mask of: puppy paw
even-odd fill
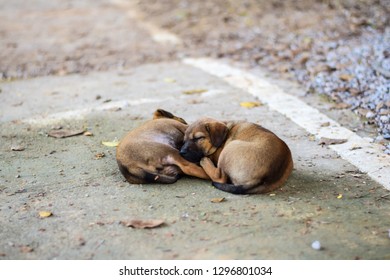
[[[206,157],[205,157],[201,159],[200,164],[203,169],[208,169],[212,168],[214,169],[215,167],[212,161],[210,161],[212,160]]]

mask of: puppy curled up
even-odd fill
[[[273,133],[259,125],[253,123],[241,121],[228,121],[224,122],[210,118],[201,118],[189,126],[186,131],[184,139],[184,144],[180,152],[183,157],[192,162],[200,162],[200,164],[211,179],[214,186],[218,189],[235,194],[256,194],[270,192],[280,187],[287,179],[291,173],[293,168],[293,162],[291,152],[286,143]]]
[[[152,183],[174,183],[184,174],[209,180],[208,176],[201,167],[181,157],[179,151],[183,143],[184,133],[188,126],[186,122],[182,119],[165,110],[159,109],[154,112],[153,119],[134,129],[127,134],[120,142],[116,151],[116,159],[120,171],[129,183],[137,184]]]

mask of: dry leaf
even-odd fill
[[[353,145],[349,150],[354,151],[352,150],[362,149],[363,147],[357,145]]]
[[[319,145],[329,145],[342,144],[348,141],[347,139],[335,139],[323,137],[321,137],[319,141]]]
[[[356,88],[349,88],[348,90],[352,96],[356,96],[362,94],[362,91]]]
[[[97,159],[100,159],[106,156],[105,155],[102,151],[102,153],[99,153],[95,155],[96,160]]]
[[[126,221],[120,221],[120,225],[121,224],[127,227],[131,227],[140,229],[151,228],[155,228],[160,226],[164,224],[165,222],[164,220],[158,219],[147,220],[133,219],[134,220]]]
[[[56,138],[63,138],[75,136],[83,134],[85,132],[84,128],[83,130],[75,130],[61,129],[55,130],[57,129],[52,129],[54,130],[49,131],[48,136]]]
[[[252,108],[260,106],[262,106],[262,103],[254,101],[252,102],[241,102],[240,105],[242,107],[248,108]]]
[[[342,80],[345,81],[349,81],[355,77],[352,75],[346,74],[342,74],[338,77]]]
[[[347,109],[351,107],[352,106],[346,103],[340,102],[342,103],[338,103],[332,106],[331,108],[334,109],[340,109],[338,110],[343,109]]]
[[[225,201],[225,198],[223,197],[221,198],[212,198],[210,201],[213,203],[219,203]]]
[[[78,246],[84,246],[86,244],[86,240],[82,237],[79,237],[77,240]]]
[[[39,213],[39,217],[41,218],[45,218],[49,217],[53,215],[52,212],[48,211],[40,211]]]
[[[119,145],[119,141],[114,141],[110,142],[102,141],[102,144],[109,147],[117,147]]]
[[[330,122],[325,122],[320,125],[322,127],[329,127],[330,126]]]
[[[11,149],[13,151],[23,151],[26,149],[22,146],[18,146],[20,145],[16,146],[12,146]]]
[[[24,246],[20,246],[20,251],[23,253],[29,253],[34,251],[35,250],[31,247],[27,245],[22,245]]]
[[[168,78],[164,78],[164,82],[169,83],[174,83],[177,81],[175,79],[167,77]]]
[[[187,95],[196,94],[200,94],[208,91],[205,89],[193,89],[191,90],[186,90],[182,92]]]

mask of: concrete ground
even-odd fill
[[[143,63],[126,68],[82,74],[43,76],[31,79],[1,82],[0,87],[0,127],[1,135],[0,158],[0,259],[390,259],[390,199],[388,190],[342,158],[329,147],[319,145],[314,136],[284,116],[264,105],[250,109],[240,106],[241,101],[257,101],[253,95],[201,70],[180,61],[168,61],[157,63]],[[131,185],[125,182],[118,170],[115,159],[115,147],[107,147],[101,143],[117,141],[128,131],[149,119],[156,108],[163,108],[185,118],[189,122],[206,115],[222,119],[242,119],[261,124],[278,134],[291,148],[295,165],[292,175],[283,188],[270,194],[241,196],[225,193],[212,188],[210,182],[192,178],[184,178],[172,185]],[[164,219],[163,226],[149,229],[138,229],[124,226],[123,223],[132,219]],[[48,137],[49,131],[59,128],[91,132],[67,138]],[[311,248],[314,241],[321,242],[321,250]]]

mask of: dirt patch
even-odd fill
[[[86,73],[92,71],[102,71],[112,69],[121,69],[149,62],[154,62],[166,60],[171,56],[169,48],[158,46],[149,38],[149,34],[137,26],[123,10],[113,4],[105,3],[107,1],[96,1],[90,6],[87,1],[68,1],[55,2],[50,4],[37,2],[33,4],[26,4],[21,1],[15,1],[0,4],[4,7],[0,13],[0,19],[2,23],[0,27],[0,47],[2,51],[0,55],[0,79],[15,79],[51,75],[63,75],[75,73]]]

